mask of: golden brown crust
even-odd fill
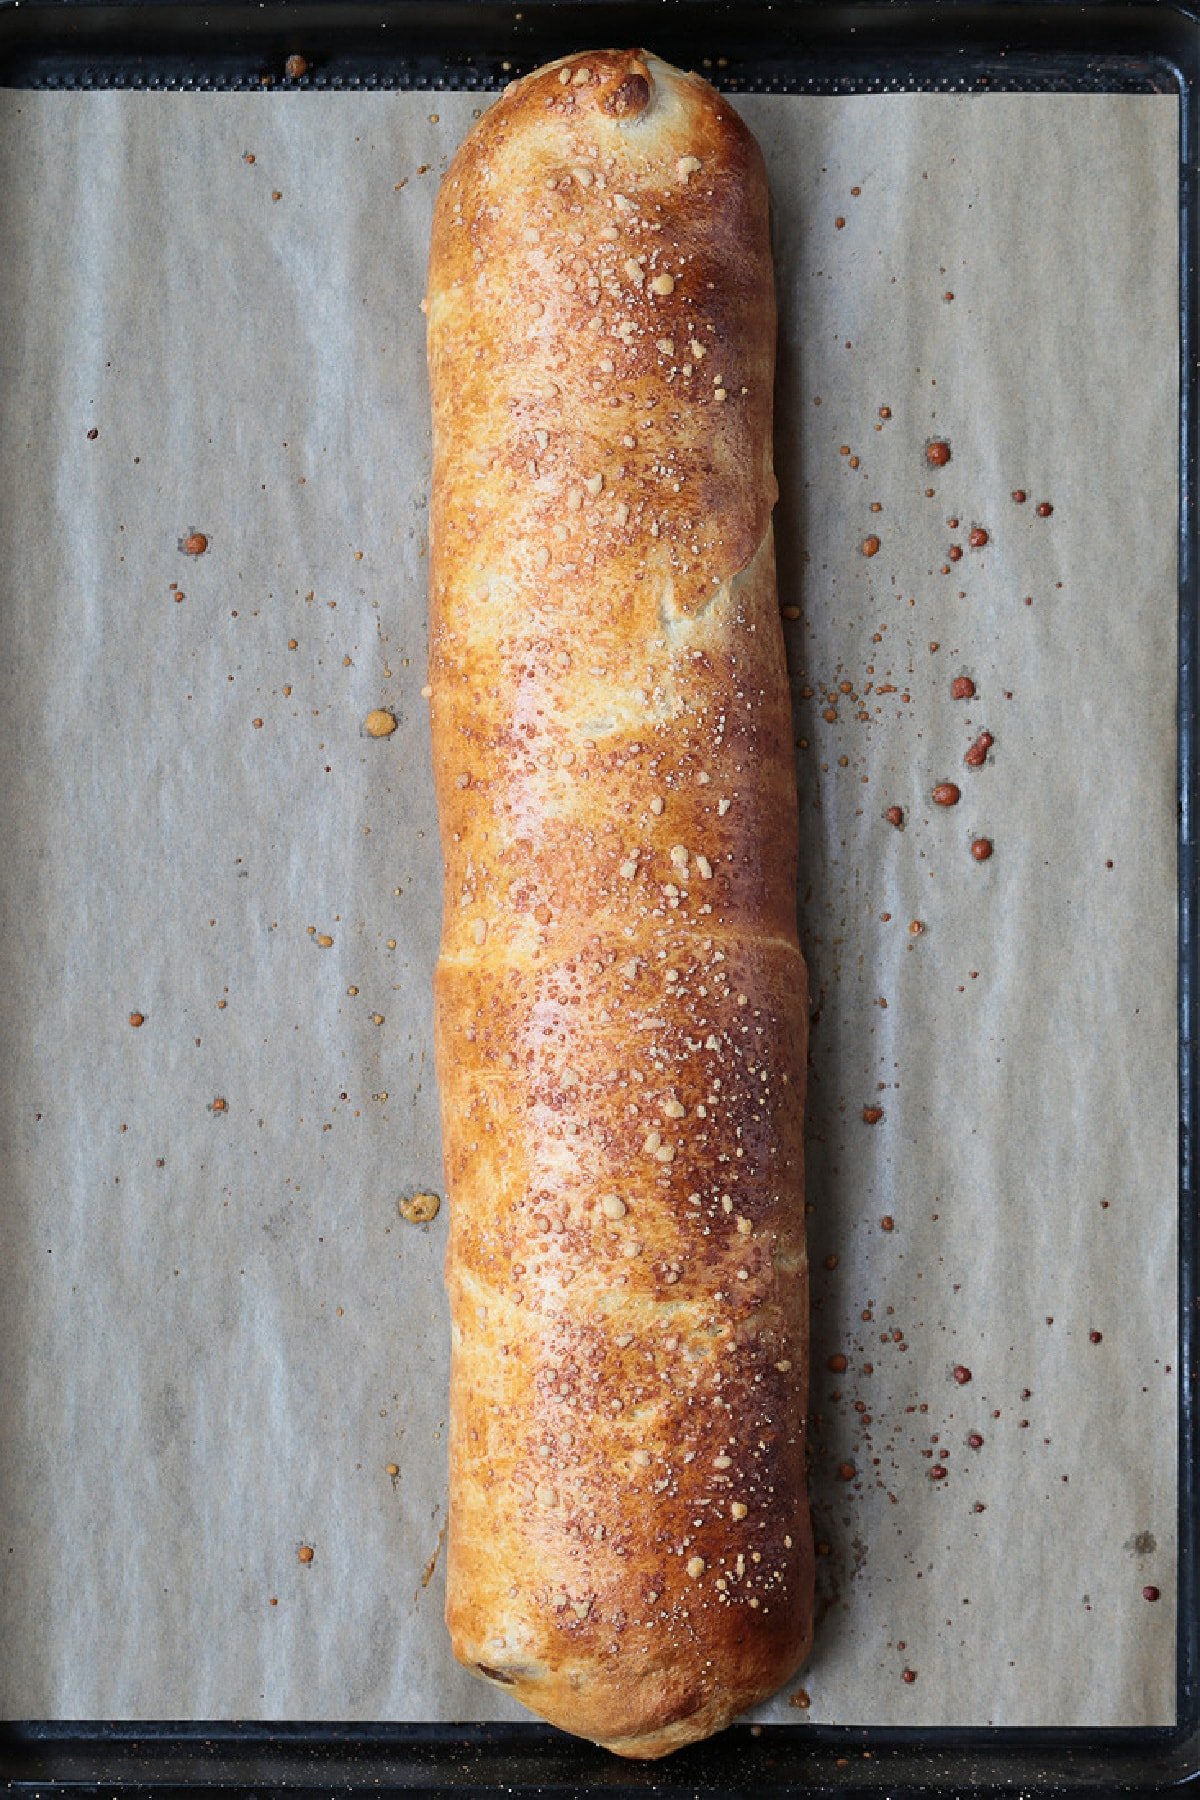
[[[771,409],[775,322],[764,167],[752,136],[713,89],[638,51],[567,57],[508,89],[460,148],[437,199],[429,275],[429,349],[434,418],[430,670],[435,766],[447,883],[435,1023],[451,1228],[447,1272],[454,1326],[447,1618],[458,1658],[558,1725],[632,1756],[657,1756],[717,1729],[785,1681],[809,1648],[813,1559],[805,1493],[807,1270],[804,1247],[802,1137],[807,1025],[806,980],[795,929],[796,797],[772,541]]]

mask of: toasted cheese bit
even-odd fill
[[[677,174],[686,184],[691,175],[699,171],[702,165],[699,158],[694,155],[686,154],[678,158],[675,165]]]
[[[667,272],[654,276],[649,285],[651,292],[656,295],[665,297],[673,293],[675,286],[675,278]]]
[[[686,1567],[688,1576],[693,1580],[699,1580],[706,1570],[706,1563],[704,1558],[698,1555],[693,1555],[688,1561]]]
[[[619,1220],[626,1215],[627,1208],[624,1202],[615,1194],[607,1194],[601,1200],[601,1209],[605,1216],[614,1221]]]
[[[400,1198],[397,1203],[398,1210],[402,1218],[408,1222],[417,1223],[428,1223],[436,1217],[440,1209],[440,1198],[434,1193],[419,1193]]]

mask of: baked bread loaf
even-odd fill
[[[436,1045],[450,1219],[447,1275],[453,1322],[447,1618],[457,1658],[555,1724],[628,1756],[655,1757],[714,1731],[784,1682],[808,1651],[812,1610],[812,1554],[805,1486],[807,1279],[802,1154],[808,996],[796,929],[797,812],[789,698],[774,572],[772,422],[775,315],[765,172],[756,142],[728,104],[704,82],[637,51],[571,55],[512,85],[471,132],[445,176],[435,209],[427,302],[434,432],[430,672],[434,756],[445,869],[444,928],[436,979]]]

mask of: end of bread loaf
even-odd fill
[[[598,454],[613,416],[577,385],[576,364],[589,359],[622,372],[630,402],[657,405],[694,386],[708,393],[706,454],[687,456],[687,492],[702,527],[686,569],[659,544],[658,564],[671,576],[670,606],[678,616],[694,613],[746,568],[765,541],[778,491],[772,462],[775,310],[766,169],[757,140],[729,102],[705,81],[638,49],[571,54],[510,85],[473,128],[450,163],[435,204],[426,300],[431,385],[447,397],[433,412],[435,461],[445,432],[460,433],[464,418],[499,447],[502,430],[538,410],[556,446],[576,440]],[[439,383],[442,362],[469,336],[493,391],[486,420],[459,380]],[[608,232],[623,239],[609,288],[605,242],[582,230],[566,235],[572,213],[584,221],[603,212]],[[688,320],[704,319],[701,350],[693,357]],[[675,455],[684,455],[689,434],[675,433]],[[540,221],[552,207],[560,224],[544,230]],[[518,339],[510,329],[517,318],[531,321]],[[672,364],[677,372],[668,391],[662,377]],[[554,369],[559,346],[575,347]]]
[[[456,1627],[453,1611],[448,1607],[447,1618],[457,1659],[470,1671],[502,1689],[553,1726],[589,1740],[616,1755],[632,1760],[657,1760],[726,1728],[741,1714],[770,1697],[802,1664],[812,1647],[809,1609],[799,1609],[768,1645],[747,1638],[738,1679],[731,1681],[726,1667],[697,1672],[688,1659],[665,1650],[660,1659],[637,1668],[619,1667],[614,1658],[607,1676],[598,1676],[594,1654],[585,1651],[574,1668],[558,1659],[553,1670],[530,1656],[508,1660],[498,1645],[486,1652],[498,1660],[490,1662],[472,1654],[472,1645]]]

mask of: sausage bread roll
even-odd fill
[[[749,130],[710,86],[638,51],[572,55],[512,85],[472,131],[446,174],[435,209],[427,303],[434,433],[430,673],[434,756],[445,871],[444,927],[436,980],[436,1040],[450,1224],[447,1276],[453,1323],[447,1618],[457,1658],[555,1724],[628,1756],[655,1757],[712,1732],[781,1685],[808,1651],[812,1614],[812,1554],[805,1481],[807,1283],[802,1152],[807,1023],[806,976],[796,932],[797,799],[771,526],[775,312],[764,163]]]

